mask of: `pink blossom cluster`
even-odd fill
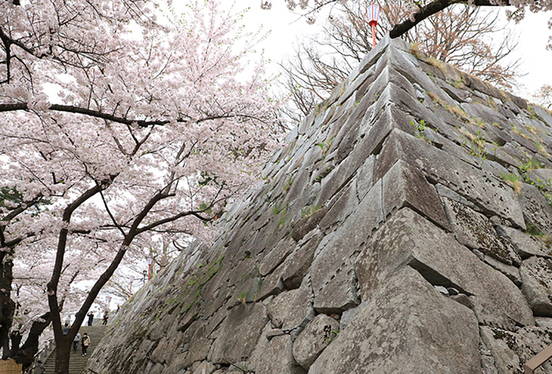
[[[11,196],[0,203],[0,250],[11,253],[14,264],[14,285],[22,291],[15,295],[23,310],[32,303],[38,311],[28,318],[41,314],[48,304],[53,313],[78,308],[76,301],[86,300],[83,309],[90,307],[88,294],[76,291],[72,284],[79,280],[96,279],[116,268],[125,252],[136,246],[135,237],[147,242],[160,235],[175,237],[186,235],[207,239],[213,236],[212,221],[223,212],[227,199],[238,194],[255,179],[259,167],[277,143],[274,112],[279,103],[271,99],[263,64],[246,65],[253,46],[247,39],[237,49],[236,38],[240,37],[239,17],[221,11],[221,4],[216,0],[191,2],[185,14],[178,15],[153,1],[53,0],[10,1],[0,1],[0,189]],[[56,328],[60,317],[52,317]]]

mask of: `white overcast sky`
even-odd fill
[[[516,56],[522,59],[521,69],[526,75],[520,79],[522,86],[515,93],[531,101],[531,94],[544,84],[552,84],[552,52],[545,49],[547,42],[552,32],[547,26],[552,14],[548,12],[535,14],[527,12],[526,17],[520,24],[508,23],[511,28],[517,33],[520,42]],[[261,46],[265,51],[265,56],[273,61],[278,62],[293,52],[293,44],[296,40],[309,33],[316,33],[323,19],[314,25],[307,25],[304,19],[291,12],[285,7],[284,0],[272,0],[273,7],[270,11],[260,9],[260,1],[242,0],[236,0],[235,9],[243,9],[250,6],[250,11],[245,15],[244,20],[247,26],[253,30],[262,25],[264,30],[272,30],[270,34]]]

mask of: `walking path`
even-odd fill
[[[91,346],[88,348],[86,356],[82,356],[81,344],[79,342],[79,348],[75,354],[71,348],[70,364],[69,367],[69,374],[82,374],[85,368],[88,359],[103,336],[106,330],[107,326],[82,326],[79,331],[82,336],[85,332],[90,336],[91,342]],[[55,358],[56,350],[54,350],[44,364],[46,370],[46,374],[54,374]]]

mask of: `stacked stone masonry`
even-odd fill
[[[276,152],[262,171],[263,180],[224,216],[226,231],[210,248],[197,242],[125,304],[89,361],[88,373],[203,374],[244,373],[268,374],[453,373],[521,373],[523,363],[552,343],[552,113],[442,63],[413,53],[404,42],[385,38],[332,95],[286,137],[286,147]],[[552,372],[549,362],[535,372]]]

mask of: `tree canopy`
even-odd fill
[[[4,358],[13,357],[27,366],[35,351],[23,356],[19,342],[31,325],[45,327],[52,320],[57,349],[56,373],[67,373],[70,344],[94,299],[118,267],[126,253],[143,242],[153,241],[159,235],[209,237],[208,225],[223,211],[226,203],[253,180],[258,166],[276,144],[276,123],[273,113],[278,104],[269,97],[263,64],[247,65],[254,37],[243,33],[239,24],[241,13],[225,11],[217,0],[189,1],[182,15],[154,1],[55,0],[48,1],[1,1],[0,7],[0,174],[2,197],[0,206],[1,314],[0,344]],[[79,313],[69,335],[62,335],[62,313],[69,309]],[[92,278],[95,283],[85,292],[75,292],[74,282]]]

